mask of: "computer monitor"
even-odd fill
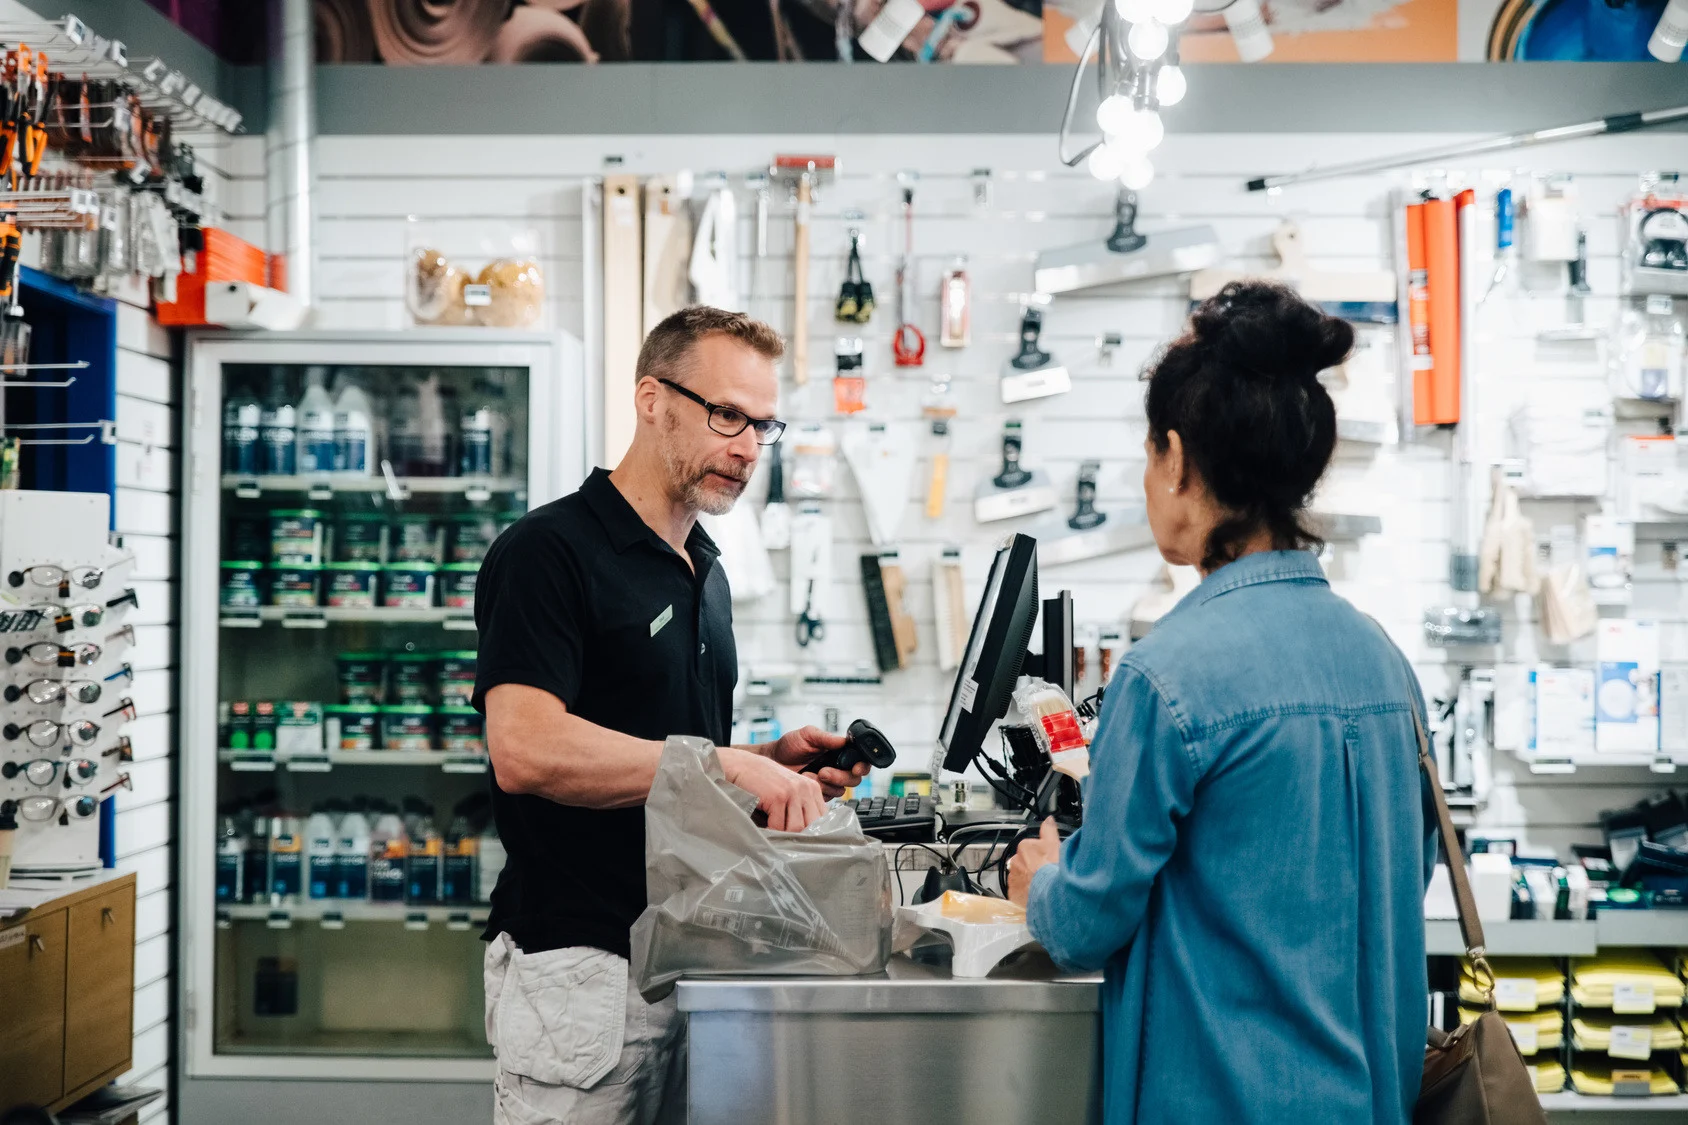
[[[973,761],[993,723],[1005,716],[1016,680],[1020,674],[1038,614],[1038,579],[1035,539],[1016,532],[996,554],[978,612],[975,616],[939,738],[945,770],[961,772]]]

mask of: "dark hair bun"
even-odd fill
[[[1192,316],[1192,332],[1198,342],[1207,348],[1214,360],[1242,374],[1304,382],[1315,380],[1320,372],[1340,364],[1354,348],[1354,329],[1345,321],[1327,316],[1282,285],[1260,281],[1235,281],[1198,307]]]
[[[1145,404],[1151,440],[1163,451],[1174,431],[1214,499],[1229,513],[1210,534],[1203,564],[1209,571],[1235,558],[1247,541],[1265,530],[1280,550],[1317,544],[1318,540],[1299,518],[1334,452],[1336,437],[1335,405],[1317,375],[1345,360],[1354,345],[1354,330],[1347,322],[1327,316],[1284,286],[1262,281],[1233,281],[1193,312],[1189,331],[1167,347],[1150,372]]]

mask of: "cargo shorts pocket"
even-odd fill
[[[498,997],[494,1020],[500,1069],[542,1083],[588,1089],[604,1078],[618,1062],[624,1042],[628,980],[628,961],[605,951],[584,947],[572,947],[529,954],[513,949]]]

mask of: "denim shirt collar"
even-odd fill
[[[1234,561],[1209,574],[1176,608],[1199,606],[1222,594],[1246,586],[1283,581],[1312,581],[1329,585],[1316,555],[1307,550],[1279,550],[1253,553]]]

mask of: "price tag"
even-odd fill
[[[1652,1053],[1651,1027],[1620,1026],[1611,1028],[1610,1044],[1607,1052],[1609,1057],[1645,1061],[1649,1059]]]
[[[470,307],[482,307],[491,305],[491,286],[486,284],[468,284],[463,287],[462,294],[464,305]]]
[[[1503,978],[1496,978],[1494,994],[1497,1007],[1502,1011],[1534,1011],[1537,1007],[1537,982],[1532,978]]]
[[[1529,1056],[1537,1053],[1539,1045],[1539,1028],[1532,1022],[1509,1022],[1507,1024],[1509,1029],[1521,1055]]]
[[[1652,983],[1619,982],[1613,985],[1613,1001],[1612,1010],[1618,1014],[1652,1014],[1656,1009]]]

